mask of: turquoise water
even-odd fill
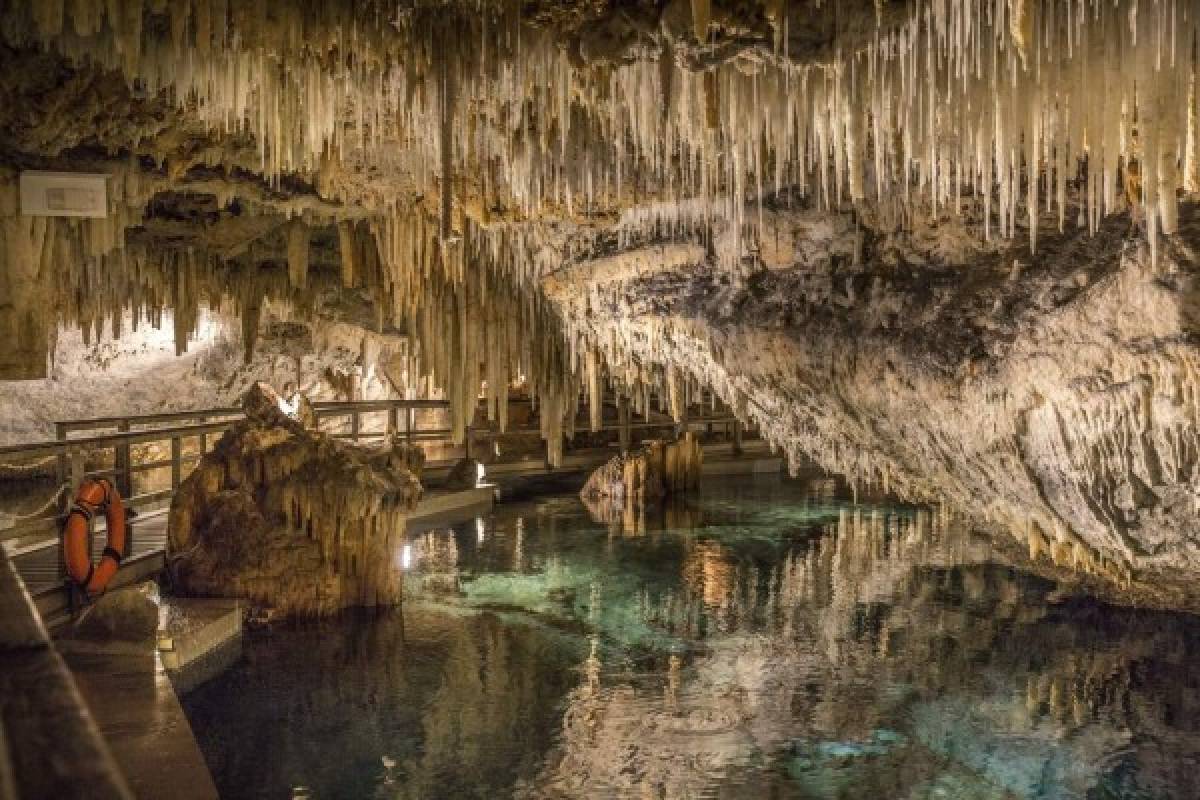
[[[1200,798],[1200,621],[1191,616],[1109,608],[1024,572],[949,520],[921,509],[852,503],[830,480],[767,478],[706,481],[700,498],[641,515],[590,512],[572,495],[501,506],[487,519],[411,534],[404,609],[252,633],[239,666],[185,698],[185,707],[223,797],[232,798],[742,798]]]

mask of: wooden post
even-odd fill
[[[59,451],[57,459],[57,481],[60,487],[67,482],[69,475],[68,457],[66,452],[65,445]],[[67,438],[67,429],[65,425],[59,421],[54,424],[55,430],[55,439],[60,442],[65,442]]]
[[[631,416],[630,403],[629,399],[623,395],[618,397],[617,403],[618,409],[619,439],[619,449],[622,454],[627,454],[631,448],[632,442]]]
[[[65,447],[61,459],[66,463],[65,470],[69,487],[67,502],[68,509],[85,476],[84,454],[80,451],[73,451],[67,454]],[[57,567],[59,576],[66,584],[70,585],[66,572],[64,546],[64,539],[60,532],[58,539],[58,563]],[[87,527],[86,542],[89,559],[93,557],[93,536],[92,524],[89,520]],[[73,589],[70,594],[72,610],[73,613],[79,599]]]
[[[180,436],[173,436],[171,439],[171,486],[173,491],[177,490],[180,485],[182,478],[182,444]]]
[[[740,455],[743,453],[742,438],[743,429],[740,420],[735,419],[733,423],[733,434],[732,453],[735,455]]]
[[[406,443],[411,447],[414,442],[414,438],[416,419],[416,409],[409,406],[406,410],[406,423],[405,427]]]
[[[207,434],[201,433],[199,436],[199,455],[202,456],[207,453]]]
[[[127,441],[120,441],[114,448],[115,484],[122,498],[130,498],[132,494],[131,448]],[[130,429],[130,424],[128,420],[121,420],[117,426],[118,433],[128,433]]]
[[[353,441],[358,442],[360,433],[360,418],[359,413],[356,409],[351,412],[351,434]]]
[[[395,435],[399,430],[399,418],[400,408],[397,406],[393,406],[388,413],[388,430],[389,438]]]

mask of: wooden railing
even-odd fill
[[[200,410],[55,422],[55,440],[0,447],[0,464],[44,460],[53,463],[55,478],[48,502],[38,511],[0,530],[0,546],[13,542],[20,548],[61,544],[59,536],[72,491],[87,477],[108,477],[117,485],[128,506],[143,514],[167,503],[196,462],[210,449],[210,443],[243,416],[239,408],[219,408]],[[421,427],[419,411],[449,409],[445,401],[421,400],[383,400],[373,401],[314,403],[318,426],[331,436],[360,442],[400,436],[410,443],[451,443],[451,429]],[[636,431],[669,431],[724,426],[736,453],[741,447],[742,426],[729,414],[698,415],[678,424],[659,414],[635,423],[627,403],[618,403],[618,420],[601,425],[601,431],[616,431],[622,452],[632,445]],[[466,429],[465,455],[472,454],[472,444],[503,436],[540,434],[539,427],[510,427],[503,433],[487,425]],[[169,469],[169,478],[139,493],[136,478],[152,471]],[[67,600],[38,595],[38,604],[43,610],[64,608]],[[61,591],[66,582],[59,552],[55,586]],[[130,554],[139,525],[132,524],[125,545]],[[161,548],[139,558],[158,557],[161,562]],[[576,431],[588,430],[587,422],[579,421]]]
[[[210,449],[210,442],[243,416],[239,408],[218,408],[192,411],[61,421],[55,423],[55,440],[0,447],[0,463],[52,459],[56,462],[53,498],[79,485],[85,477],[106,477],[114,481],[128,505],[140,511],[170,498],[195,463]],[[327,428],[340,420],[347,431],[332,431],[333,436],[358,440],[381,438],[399,433],[411,442],[449,440],[449,429],[419,427],[417,411],[449,407],[442,401],[416,400],[375,401],[313,404],[320,427]],[[44,534],[56,534],[67,506],[63,500],[50,509],[0,531],[0,542]],[[164,488],[135,493],[135,476],[170,468],[169,482]],[[387,423],[377,431],[364,430],[363,419],[370,414],[386,414]],[[111,466],[86,468],[87,460],[111,462]],[[141,449],[152,454],[150,458],[137,458],[139,446],[154,446]]]

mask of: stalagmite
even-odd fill
[[[673,495],[680,495],[693,490],[698,486],[703,458],[703,451],[696,439],[689,433],[672,442],[652,441],[646,443],[636,452],[617,456],[591,474],[581,493],[583,499],[597,503],[606,502],[638,506]]]
[[[387,605],[399,602],[402,587],[393,564],[404,537],[405,516],[418,504],[422,490],[417,478],[424,457],[401,447],[375,452],[356,448],[307,429],[278,410],[278,397],[266,384],[256,384],[242,401],[247,417],[228,430],[174,494],[168,524],[167,558],[175,592],[208,596],[233,596],[273,609],[286,616],[325,617],[348,607]]]

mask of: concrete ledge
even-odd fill
[[[486,484],[473,489],[448,492],[433,491],[426,494],[412,514],[408,516],[408,524],[426,524],[451,518],[470,518],[491,509],[496,499],[496,487],[490,484]]]
[[[770,457],[766,458],[745,458],[710,460],[706,459],[702,465],[701,475],[731,475],[777,473],[783,470],[784,464],[781,458]]]
[[[173,800],[217,800],[217,791],[173,687],[151,642],[143,653],[135,654],[67,653],[66,660],[127,782],[138,798],[169,798]]]
[[[215,598],[163,598],[161,603],[159,645],[161,661],[176,691],[183,695],[224,671],[241,656],[242,610],[237,599]]]
[[[31,800],[43,798],[129,800],[133,797],[61,657],[53,648],[29,596],[5,555],[0,551],[0,745],[0,797]]]

